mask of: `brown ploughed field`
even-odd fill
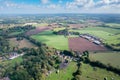
[[[34,30],[31,30],[26,33],[26,35],[30,36],[36,34],[40,33],[41,32],[46,30],[50,30],[51,28],[47,26],[45,27],[38,27]]]
[[[79,37],[76,37],[72,38],[72,37],[68,39],[69,41],[69,49],[73,51],[78,51],[82,52],[87,50],[88,51],[105,51],[108,49],[103,46],[95,44],[94,43],[87,40],[83,38]]]

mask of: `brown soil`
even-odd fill
[[[45,27],[38,27],[34,30],[31,30],[26,33],[26,35],[30,36],[36,34],[40,33],[41,32],[46,30],[50,30],[51,28],[47,26]]]
[[[77,37],[74,38],[69,38],[69,49],[73,51],[78,51],[82,52],[87,50],[90,51],[105,51],[108,49],[103,46],[95,44],[83,38]]]

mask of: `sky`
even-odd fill
[[[42,13],[40,14],[49,13],[47,14],[52,13],[115,13],[119,14],[120,12],[120,0],[0,0],[0,14],[38,14]]]

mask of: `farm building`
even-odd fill
[[[98,45],[102,44],[101,43],[100,41],[96,40],[95,40],[92,42]]]
[[[102,40],[94,36],[92,36],[88,34],[82,34],[78,36],[81,37],[93,42],[94,43],[98,45],[99,45],[103,42],[100,41]]]
[[[14,59],[25,54],[21,53],[23,54],[19,54],[15,52],[10,52],[12,53],[8,53],[10,54],[9,57],[10,60]]]

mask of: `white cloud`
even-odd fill
[[[110,0],[103,0],[104,3],[109,4],[110,2]]]
[[[66,9],[70,11],[74,10],[74,13],[76,11],[77,12],[84,13],[88,12],[86,13],[120,13],[120,0],[100,0],[96,2],[93,1],[95,0],[75,0],[71,2],[67,2],[66,5]]]
[[[45,4],[49,3],[49,0],[41,0],[42,4]]]
[[[78,8],[82,8],[87,7],[85,8],[92,7],[94,5],[94,1],[92,0],[75,0],[72,2],[67,2],[66,7],[70,9],[73,8],[71,9]]]
[[[1,9],[0,13],[3,11],[1,10],[5,11],[18,12],[16,11],[23,12],[25,11],[28,12],[26,11],[31,12],[29,11],[33,12],[32,11],[36,12],[34,11],[39,12],[48,12],[52,13],[56,12],[60,13],[59,12],[61,13],[62,12],[68,13],[67,12],[73,13],[72,12],[76,13],[80,12],[81,13],[108,13],[106,12],[111,13],[120,13],[120,0],[100,0],[96,2],[93,1],[95,0],[74,0],[70,2],[71,1],[67,0],[66,4],[65,5],[61,3],[65,2],[62,0],[58,0],[58,3],[52,3],[52,1],[50,0],[40,0],[42,3],[42,5],[36,5],[21,3],[20,4],[12,2],[12,0],[0,0],[0,11]]]
[[[51,4],[47,6],[46,7],[46,8],[51,9],[58,9],[63,8],[58,4]]]

